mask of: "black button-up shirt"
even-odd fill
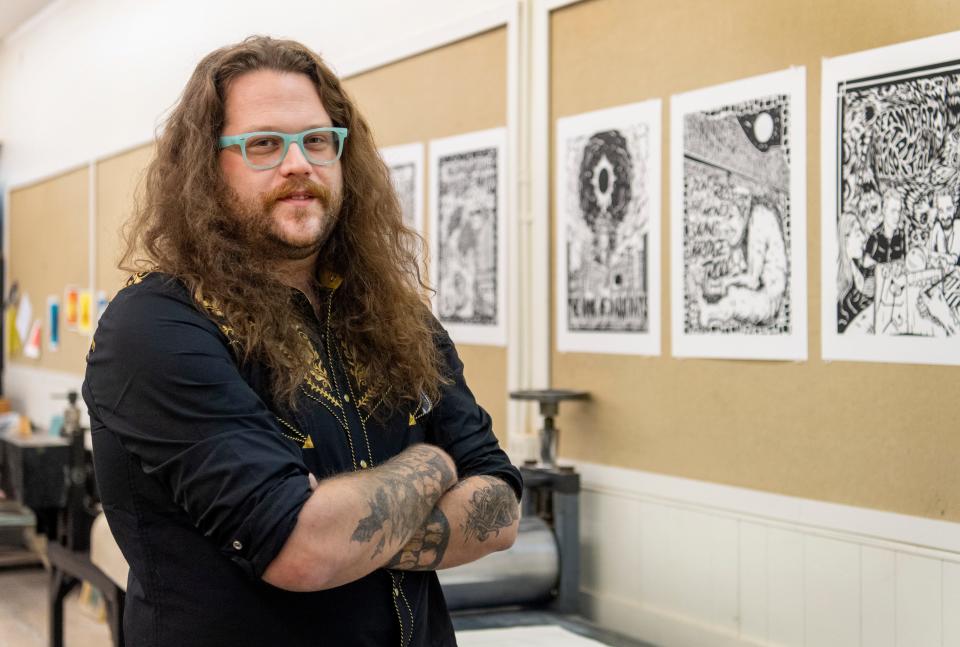
[[[497,443],[488,414],[478,405],[464,381],[461,361],[445,331],[436,336],[455,383],[442,388],[441,400],[383,418],[371,415],[378,403],[350,358],[299,292],[294,300],[311,315],[317,356],[293,410],[271,402],[267,369],[254,361],[238,365],[231,348],[230,331],[216,321],[214,305],[199,309],[182,284],[161,273],[139,276],[118,294],[102,317],[90,351],[83,395],[90,413],[97,479],[108,523],[130,567],[124,623],[127,643],[136,647],[349,646],[444,646],[457,644],[435,572],[378,571],[337,589],[306,593],[287,592],[265,583],[260,577],[287,540],[310,493],[308,472],[322,478],[382,463],[415,442],[431,442],[443,448],[455,459],[461,478],[481,474],[499,477],[520,493],[521,478]]]
[[[888,263],[894,261],[903,259],[906,255],[905,235],[901,228],[897,228],[890,238],[886,237],[882,224],[870,236],[865,245],[865,254],[874,260],[878,263]]]

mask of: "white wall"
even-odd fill
[[[397,52],[422,50],[497,23],[509,0],[408,0],[400,1],[378,0],[158,0],[58,0],[0,43],[0,188],[14,186],[151,140],[162,113],[175,102],[195,64],[207,52],[255,33],[298,39],[321,53],[342,76],[395,58]]]

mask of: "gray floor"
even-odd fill
[[[47,602],[48,576],[43,568],[10,568],[0,569],[0,647],[45,647],[49,646]],[[81,609],[78,598],[79,592],[78,586],[67,599],[65,607],[64,647],[112,647],[107,626]]]

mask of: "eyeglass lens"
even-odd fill
[[[307,134],[303,137],[302,151],[309,162],[316,164],[322,164],[332,162],[337,158],[341,144],[338,134],[334,132],[321,131]],[[274,135],[257,135],[246,140],[245,146],[248,161],[257,166],[264,166],[278,164],[284,151],[284,142],[281,137]]]

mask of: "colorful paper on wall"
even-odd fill
[[[78,302],[78,331],[82,334],[91,334],[93,330],[93,302],[92,293],[88,290],[79,291]]]
[[[96,321],[98,322],[103,315],[109,303],[107,296],[105,291],[101,290],[96,293]]]
[[[37,360],[40,356],[40,347],[42,335],[42,324],[40,319],[36,319],[31,326],[23,352],[25,357]]]
[[[15,323],[17,316],[17,310],[16,306],[10,306],[6,313],[5,328],[7,332],[7,352],[8,356],[12,357],[19,353],[21,346],[20,338],[17,332]]]
[[[64,303],[64,320],[65,328],[69,330],[77,330],[79,311],[79,290],[74,286],[67,286],[65,290]]]
[[[27,340],[30,331],[30,327],[33,316],[32,307],[28,293],[22,292],[16,313],[15,325],[15,329],[21,341]]]
[[[49,333],[48,340],[48,348],[52,351],[57,351],[59,347],[60,317],[60,301],[58,297],[52,295],[47,298],[48,310],[48,329]]]

